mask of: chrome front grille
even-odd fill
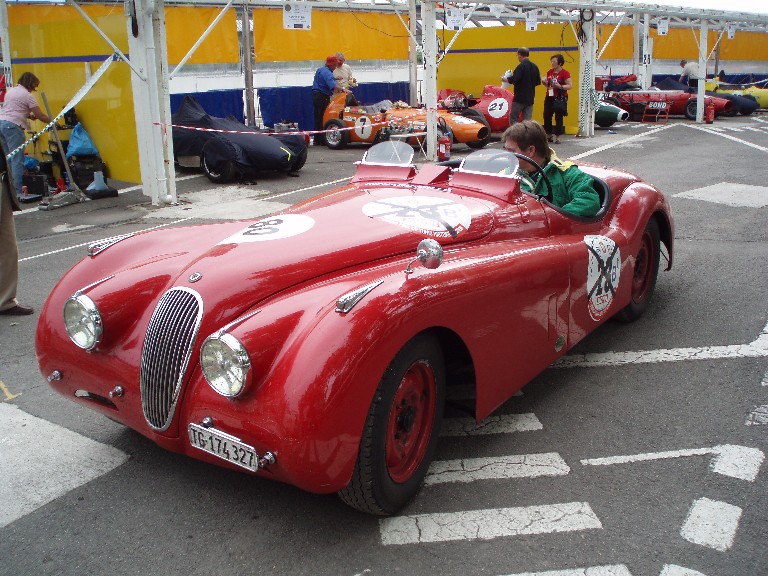
[[[161,432],[168,428],[172,420],[186,370],[202,317],[202,300],[199,294],[187,288],[179,287],[170,290],[161,298],[154,311],[148,327],[142,352],[140,372],[140,388],[144,415],[151,427]]]

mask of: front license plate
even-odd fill
[[[251,471],[256,471],[258,467],[258,455],[254,448],[244,443],[237,438],[212,428],[205,428],[191,422],[188,427],[189,439],[192,446]]]

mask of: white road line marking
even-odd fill
[[[719,346],[710,346],[695,348],[683,348],[640,351],[595,353],[569,355],[562,357],[549,367],[553,368],[594,367],[603,366],[616,366],[630,364],[673,362],[692,360],[705,360],[729,358],[760,357],[768,356],[768,324],[757,339],[748,344],[742,344]]]
[[[487,540],[511,536],[560,532],[568,532],[602,528],[602,524],[587,502],[570,502],[558,504],[511,508],[490,509],[449,513],[441,513],[394,517],[380,520],[380,533],[382,545],[397,545],[460,540]]]
[[[558,570],[539,572],[530,572],[511,574],[505,576],[632,576],[626,565],[621,564],[617,565],[610,565],[581,568]]]
[[[87,242],[51,251],[37,255],[18,259],[20,263],[47,256],[53,255],[67,251],[88,246],[93,243],[100,240],[92,240]],[[136,232],[137,233],[145,232],[169,226],[187,221],[191,219],[191,218],[185,218],[162,224],[141,230]]]
[[[700,498],[693,503],[688,516],[680,532],[681,536],[687,541],[720,551],[725,551],[732,546],[742,512],[741,508],[724,502],[711,500],[706,498]]]
[[[646,137],[657,132],[667,129],[675,125],[673,124],[669,124],[664,126],[626,138],[608,144],[570,157],[570,159],[575,160],[587,157],[593,154],[601,152],[626,143],[636,139]]]
[[[543,453],[539,454],[513,455],[491,458],[482,458],[434,461],[431,465],[424,481],[425,485],[431,485],[447,483],[467,483],[482,480],[492,479],[531,478],[547,476],[559,476],[566,475],[570,472],[570,468],[558,453]]]
[[[753,482],[756,478],[764,458],[764,453],[758,449],[735,445],[719,445],[712,448],[688,449],[661,452],[598,458],[580,460],[581,464],[598,466],[631,463],[645,461],[704,455],[715,455],[710,465],[711,471],[726,476]]]
[[[703,573],[687,568],[676,565],[670,565],[668,564],[663,567],[661,572],[659,576],[705,576]]]
[[[493,434],[500,434],[540,430],[544,427],[533,413],[511,414],[491,416],[478,423],[474,418],[450,418],[443,421],[441,432],[441,436],[449,437],[474,436]]]
[[[705,127],[695,125],[687,124],[679,124],[682,126],[692,129],[700,130],[701,131],[737,142],[756,149],[761,151],[768,152],[768,148],[761,146],[733,136],[715,131]]]
[[[768,371],[763,378],[762,383],[761,381],[761,386],[768,386]]]
[[[0,488],[0,529],[47,503],[121,465],[128,459],[128,455],[112,447],[104,445],[44,420],[27,414],[11,404],[0,404]]]
[[[768,425],[768,405],[764,405],[754,408],[749,414],[745,423],[747,425]]]

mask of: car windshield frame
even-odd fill
[[[506,178],[512,178],[519,179],[518,171],[519,167],[519,160],[513,153],[506,150],[487,148],[486,149],[478,150],[465,157],[462,161],[457,170],[460,172],[472,174],[481,174]]]

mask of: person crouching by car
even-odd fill
[[[336,56],[328,56],[324,65],[316,70],[312,87],[313,106],[314,116],[314,127],[317,132],[314,137],[314,145],[323,145],[325,142],[324,134],[320,133],[323,129],[323,116],[333,94],[341,91],[334,77],[333,73],[337,66],[338,61]]]
[[[556,54],[550,58],[552,68],[548,71],[544,82],[547,92],[544,102],[544,126],[548,142],[560,143],[560,136],[565,134],[563,117],[567,115],[567,104],[568,92],[572,87],[571,74],[563,68],[564,58],[561,54]],[[555,118],[554,132],[552,120],[553,114]]]
[[[535,161],[542,169],[551,185],[552,191],[551,203],[576,216],[585,217],[592,217],[600,210],[600,198],[592,183],[592,177],[582,171],[571,161],[561,161],[547,145],[547,136],[542,126],[534,121],[526,120],[509,127],[502,135],[502,141],[505,149],[511,152],[522,154]],[[531,183],[525,178],[521,179],[521,188],[526,192],[539,195],[547,195],[548,189],[541,175],[531,163],[519,158],[519,170],[526,173]]]

